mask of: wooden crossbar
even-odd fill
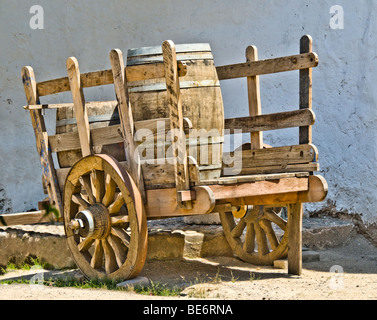
[[[225,119],[225,134],[232,134],[236,130],[242,130],[243,133],[248,132],[255,132],[273,130],[296,127],[299,127],[313,125],[315,121],[315,115],[313,111],[309,109],[301,109],[292,111],[275,113],[263,115],[244,117],[237,118]]]
[[[318,65],[318,57],[316,53],[310,52],[311,53],[306,53],[284,57],[262,60],[248,62],[222,66],[216,68],[219,80],[222,80],[261,75],[304,69],[315,67]]]
[[[127,82],[134,81],[145,80],[157,78],[163,78],[165,74],[164,71],[164,67],[162,63],[155,63],[146,65],[126,66]],[[114,82],[112,71],[111,69],[109,70],[95,71],[81,74],[81,81],[83,88],[87,88],[97,86],[113,84]],[[49,80],[37,83],[37,91],[39,96],[45,96],[63,92],[70,91],[70,86],[68,77],[63,77],[61,78]],[[178,72],[180,77],[186,75],[187,71],[186,65],[182,62],[178,62]]]

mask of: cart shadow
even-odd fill
[[[286,270],[278,270],[271,267],[260,267],[247,264],[236,258],[224,257],[214,257],[210,258],[163,260],[147,260],[141,275],[148,278],[154,283],[159,283],[171,287],[179,287],[183,289],[190,286],[200,284],[210,284],[223,283],[227,282],[232,283],[244,281],[256,281],[266,279],[293,278],[294,276],[287,274]]]

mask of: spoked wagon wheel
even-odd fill
[[[143,202],[138,189],[130,176],[119,164],[115,159],[107,155],[92,155],[81,159],[72,167],[66,179],[64,191],[64,224],[69,248],[77,265],[87,278],[129,279],[135,277],[142,269],[146,258],[147,248],[147,225]]]
[[[286,258],[288,250],[288,228],[287,221],[280,217],[278,213],[280,212],[281,208],[266,208],[262,206],[255,206],[250,210],[241,218],[237,219],[232,212],[220,212],[220,216],[225,236],[235,255],[244,261],[257,265],[272,265],[274,260]],[[278,231],[284,232],[284,235],[279,240]]]

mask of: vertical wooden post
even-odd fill
[[[113,75],[115,92],[118,103],[118,109],[124,138],[124,142],[127,164],[128,162],[128,169],[138,188],[143,199],[144,203],[146,203],[146,196],[142,171],[141,169],[140,156],[134,142],[134,126],[132,110],[129,99],[126,74],[122,52],[118,49],[113,49],[110,53],[110,60],[111,62]]]
[[[83,92],[83,88],[81,83],[79,67],[77,59],[75,57],[71,57],[67,59],[67,69],[73,101],[73,102],[77,124],[77,128],[79,135],[80,142],[82,154],[83,157],[87,156],[92,154],[92,145],[91,140],[89,123],[87,114],[85,106],[85,100]]]
[[[43,176],[47,189],[51,204],[56,207],[62,217],[63,211],[61,193],[58,183],[55,169],[51,153],[49,151],[48,138],[44,121],[41,110],[30,110],[30,114],[33,128],[35,133],[37,150],[40,157],[40,161],[43,168]],[[22,69],[22,78],[26,97],[28,105],[40,104],[39,98],[37,90],[36,81],[33,69],[28,66]]]
[[[260,89],[259,76],[251,76],[247,78],[248,99],[249,107],[249,116],[255,116],[262,114],[261,108]],[[263,149],[263,133],[260,131],[250,133],[250,139],[251,149]],[[256,46],[248,46],[246,50],[246,58],[247,62],[252,61],[258,61],[258,52]],[[266,250],[267,246],[263,241],[264,237],[256,237],[262,242],[260,246],[260,250]],[[255,206],[255,209],[263,210],[264,208],[260,206]],[[254,232],[260,232],[259,225]]]
[[[189,190],[190,187],[189,182],[189,175],[187,159],[183,121],[182,103],[181,102],[179,78],[177,64],[175,44],[169,40],[164,42],[162,46],[163,58],[165,69],[165,75],[167,91],[167,99],[169,107],[170,121],[170,127],[172,134],[172,148],[176,153],[173,157],[175,173],[175,178],[178,202],[180,199],[180,191]],[[191,201],[187,201],[183,203],[179,201],[179,205],[187,208],[187,209],[192,207]]]
[[[307,69],[303,69],[299,71],[299,103],[300,109],[312,109],[312,67]],[[305,144],[312,143],[312,126],[299,127],[299,144]],[[308,35],[304,35],[300,41],[300,53],[307,53],[312,52],[312,38]]]
[[[287,210],[288,208],[288,219],[289,223],[288,236],[288,273],[295,275],[302,275],[302,227],[303,207],[303,203],[296,203],[294,204],[289,204]]]
[[[259,76],[252,76],[247,78],[248,95],[249,109],[249,115],[254,116],[261,115],[261,104],[260,93]],[[251,149],[259,149],[263,148],[263,132],[250,132],[251,144]],[[258,52],[256,46],[248,46],[246,50],[246,57],[247,61],[258,61]]]

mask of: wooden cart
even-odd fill
[[[63,219],[68,244],[75,261],[86,277],[133,278],[142,270],[147,254],[147,220],[219,212],[226,238],[235,255],[241,259],[256,265],[272,265],[274,260],[288,257],[288,273],[298,275],[302,273],[302,227],[303,203],[323,201],[327,193],[327,185],[324,177],[312,174],[319,169],[317,148],[312,144],[312,128],[315,118],[312,108],[312,68],[318,65],[318,56],[312,52],[312,40],[310,36],[303,36],[300,43],[301,54],[265,60],[258,60],[256,47],[251,46],[246,49],[246,63],[215,67],[209,46],[204,44],[175,46],[172,41],[165,41],[161,47],[129,50],[126,68],[120,49],[111,50],[110,57],[112,69],[80,74],[78,61],[72,57],[67,60],[68,77],[37,83],[32,67],[22,68],[22,78],[34,130],[43,171],[43,183],[48,195],[48,201],[58,209]],[[288,71],[299,70],[299,110],[262,115],[259,86],[259,75]],[[225,120],[219,81],[246,76],[250,116]],[[271,147],[263,144],[262,131],[299,127],[299,143],[293,146]],[[85,102],[83,88],[114,84],[116,102]],[[224,138],[240,131],[250,133],[251,142],[232,152],[223,152],[222,145]],[[43,114],[45,109],[57,109],[61,131],[54,135],[47,135]],[[41,104],[40,97],[71,90],[73,103]],[[222,133],[220,135],[186,139],[191,130],[200,129],[208,123]],[[192,152],[198,145],[206,147],[213,160],[204,162],[200,156],[203,152]],[[22,223],[36,222],[41,216],[35,214],[23,217]],[[60,168],[54,165],[52,153],[58,153]],[[282,206],[287,208],[287,221],[280,214]],[[111,116],[97,113],[110,107]],[[144,157],[151,149],[153,157]],[[153,142],[160,146],[157,152]],[[224,160],[235,159],[232,164]]]

